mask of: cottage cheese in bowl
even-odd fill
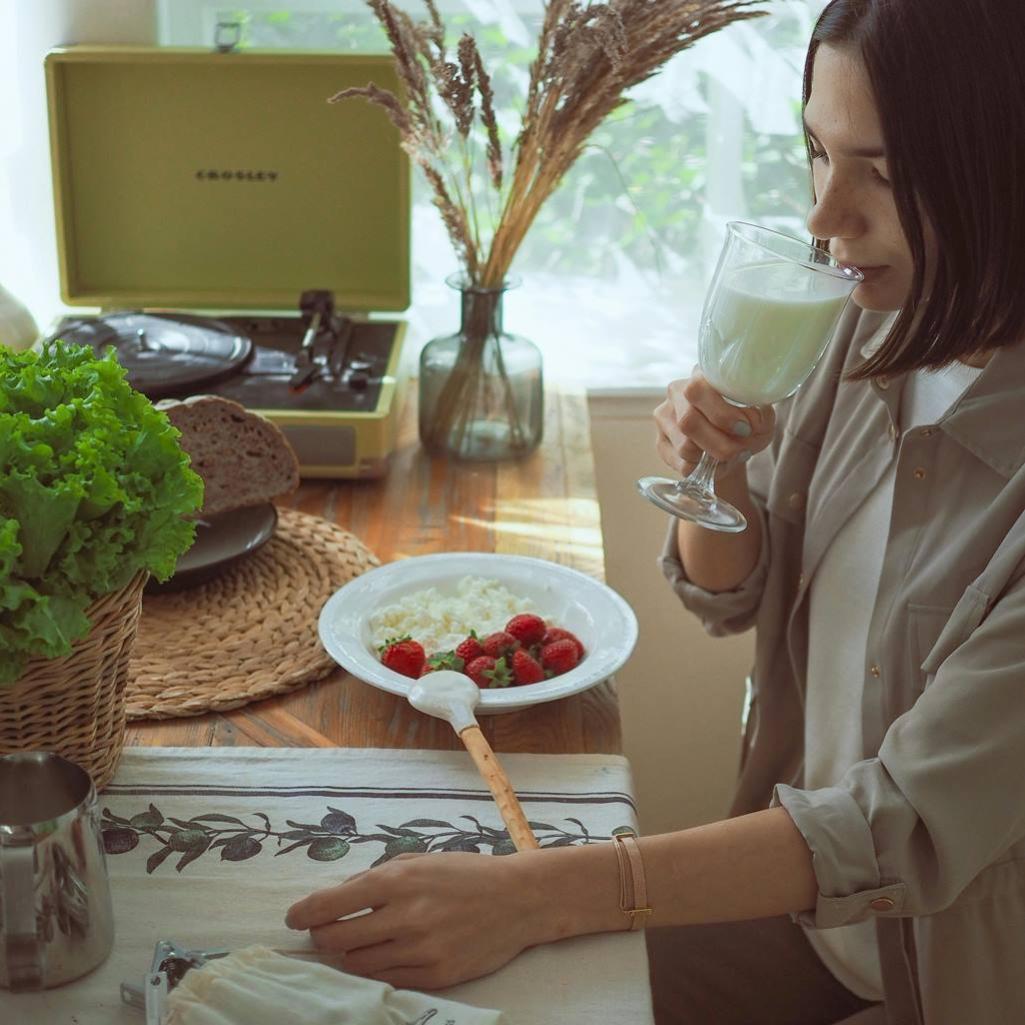
[[[457,581],[454,594],[443,594],[436,586],[406,594],[393,603],[376,610],[368,619],[374,648],[379,648],[392,638],[407,635],[420,642],[428,653],[455,649],[474,629],[481,638],[503,629],[508,620],[518,613],[537,612],[534,602],[511,592],[499,580],[469,576]]]

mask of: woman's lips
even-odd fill
[[[865,282],[870,282],[876,279],[880,276],[888,269],[888,265],[872,266],[867,266],[855,265],[862,274]]]

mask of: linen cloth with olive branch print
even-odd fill
[[[258,943],[277,950],[309,946],[308,934],[289,931],[282,920],[289,904],[315,890],[329,887],[401,853],[462,851],[464,857],[505,857],[513,848],[492,797],[466,753],[371,749],[127,748],[114,781],[99,794],[98,805],[115,910],[115,950],[106,964],[76,985],[38,995],[40,1021],[141,1025],[119,1007],[119,981],[142,977],[158,939],[170,939],[185,947],[238,949]],[[643,933],[623,933],[577,938],[530,949],[497,973],[444,991],[449,1000],[501,1010],[511,1025],[615,1021],[652,1022]],[[503,755],[501,759],[542,847],[606,843],[618,829],[637,826],[628,761],[612,755]],[[616,873],[616,858],[609,851],[610,871]]]
[[[385,758],[410,764],[403,783],[388,787],[363,782],[364,777],[352,771],[298,785],[254,784],[246,788],[225,784],[152,783],[149,787],[112,781],[100,803],[103,842],[107,856],[146,854],[146,873],[156,872],[169,858],[178,873],[202,857],[234,865],[267,853],[277,857],[301,852],[314,862],[331,863],[351,855],[358,845],[366,845],[374,860],[360,859],[360,869],[379,865],[398,855],[453,851],[507,856],[516,850],[486,788],[446,787],[442,781],[428,782],[416,767],[426,753],[388,751]],[[562,793],[545,789],[518,793],[541,848],[610,841],[616,833],[635,830],[635,808],[629,791]],[[530,805],[546,805],[544,822],[529,814]],[[255,759],[266,759],[266,749],[253,749]],[[287,873],[291,868],[279,864],[272,870]],[[618,825],[608,826],[619,809]],[[593,812],[600,807],[604,814],[597,820]],[[190,758],[202,752],[189,750]]]

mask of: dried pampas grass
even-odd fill
[[[582,152],[591,133],[613,111],[625,102],[625,91],[651,77],[673,56],[728,24],[765,14],[754,9],[765,0],[610,0],[600,3],[548,0],[532,71],[511,170],[500,140],[491,81],[473,35],[463,34],[453,55],[447,52],[444,25],[433,0],[425,0],[429,20],[419,23],[387,0],[367,0],[388,37],[405,95],[402,99],[374,85],[347,89],[330,98],[331,103],[357,96],[383,107],[399,131],[403,147],[421,168],[432,186],[433,197],[469,282],[484,289],[500,287],[522,242],[541,207]],[[493,194],[486,199],[500,212],[491,232],[482,237],[478,198],[472,179],[475,122],[483,126],[487,182]],[[434,106],[435,97],[452,122],[449,126]]]
[[[504,289],[513,259],[542,206],[582,152],[592,131],[612,112],[625,103],[624,92],[654,75],[673,56],[728,24],[765,14],[756,8],[765,0],[608,0],[600,3],[548,0],[519,132],[508,153],[503,151],[494,102],[493,84],[473,35],[463,34],[453,55],[447,51],[445,27],[433,0],[425,0],[429,20],[419,23],[387,0],[367,0],[388,37],[404,95],[400,97],[373,84],[338,92],[329,102],[359,97],[382,107],[397,127],[403,147],[422,170],[462,267],[466,286],[481,299],[465,307],[461,354],[438,399],[432,423],[420,433],[430,451],[460,454],[467,449],[481,395],[489,391],[484,363],[493,309],[486,300]],[[530,451],[499,350],[499,385],[513,453]],[[482,141],[486,176],[474,180],[475,159]],[[482,230],[481,209],[494,213]]]

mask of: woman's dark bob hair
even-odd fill
[[[812,92],[815,55],[821,44],[858,52],[870,80],[883,128],[890,178],[902,227],[914,259],[912,290],[883,346],[852,377],[892,376],[921,368],[943,366],[971,354],[1010,345],[1025,339],[1025,0],[832,0],[822,13],[813,34],[805,67],[803,99],[806,105]],[[926,220],[936,235],[936,266],[927,268],[923,228]]]

